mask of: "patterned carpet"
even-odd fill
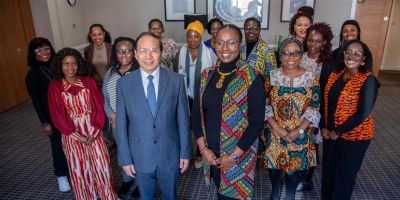
[[[73,192],[59,193],[56,179],[53,175],[53,171],[49,140],[40,130],[39,122],[30,101],[15,108],[0,114],[0,199],[74,199]],[[352,199],[399,199],[400,193],[400,134],[400,106],[399,102],[400,96],[400,73],[394,72],[381,72],[380,77],[382,83],[374,110],[374,114],[376,125],[376,136],[369,148],[357,180]],[[178,189],[179,199],[199,199],[203,200],[216,199],[215,186],[208,192],[203,186],[202,171],[195,169],[192,164],[190,169],[179,178]],[[271,188],[267,171],[257,166],[256,177],[255,199],[269,199]],[[313,180],[315,187],[313,191],[296,193],[296,199],[320,199],[321,168],[319,166]],[[120,172],[116,163],[115,148],[111,152],[111,157],[115,186],[119,187],[121,183]]]

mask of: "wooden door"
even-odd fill
[[[1,0],[0,3],[0,88],[0,112],[15,106],[29,99],[29,95],[27,93],[24,80],[27,70],[27,48],[30,40],[35,37],[34,29],[29,2],[29,0]]]
[[[389,20],[390,13],[393,0],[365,0],[361,3],[357,3],[355,19],[360,23],[361,29],[361,39],[367,44],[371,51],[373,56],[374,62],[374,75],[378,76],[382,61],[383,54],[386,37],[388,28]],[[387,18],[385,21],[385,16]]]

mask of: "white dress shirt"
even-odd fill
[[[147,89],[149,82],[148,76],[151,75],[153,75],[153,81],[155,92],[156,98],[156,102],[158,98],[158,94],[159,78],[160,71],[159,68],[161,67],[157,67],[157,68],[153,73],[149,74],[141,69],[140,67],[140,69],[142,81],[143,86],[146,98],[147,98]]]

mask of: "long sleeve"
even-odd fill
[[[264,87],[264,81],[262,75],[258,75],[254,81],[248,92],[248,112],[249,122],[248,126],[239,141],[237,145],[241,150],[245,151],[251,146],[261,133],[264,127],[264,118],[266,99],[266,93]]]
[[[109,95],[107,89],[110,78],[110,75],[112,68],[113,67],[109,68],[105,74],[103,83],[102,87],[102,91],[104,99],[104,110],[108,118],[110,118],[113,111],[112,110],[110,103]]]
[[[189,110],[187,97],[186,90],[183,77],[182,77],[180,82],[179,93],[177,111],[177,119],[179,132],[180,144],[180,159],[190,159],[192,154],[192,146],[190,130]]]
[[[103,128],[106,120],[104,111],[103,102],[103,97],[100,91],[95,82],[92,78],[88,77],[82,77],[83,80],[85,80],[84,83],[85,85],[86,83],[90,91],[91,97],[91,105],[92,113],[90,114],[91,122],[92,126],[96,129],[92,135],[96,137],[101,131]]]
[[[46,92],[48,88],[41,88],[39,77],[35,73],[32,68],[28,73],[26,77],[25,82],[27,89],[28,92],[32,100],[33,105],[38,116],[40,120],[41,124],[48,123],[49,123],[50,120],[47,115],[45,110],[47,110],[46,106],[49,106],[43,102],[41,93]]]
[[[362,87],[360,92],[359,103],[358,101],[357,111],[344,122],[343,124],[336,128],[336,133],[338,134],[342,134],[352,130],[353,129],[362,123],[369,115],[371,113],[377,97],[378,92],[379,84],[378,80],[373,76],[369,76]]]
[[[314,79],[314,83],[312,87],[312,95],[310,101],[310,105],[303,114],[301,118],[301,120],[307,119],[310,123],[310,127],[313,127],[318,128],[321,117],[319,110],[320,104],[320,98],[321,100],[320,92],[319,81],[318,79]]]
[[[116,136],[117,148],[119,165],[122,166],[126,166],[131,164],[135,164],[131,154],[130,147],[128,141],[129,141],[128,136],[128,123],[129,125],[127,114],[125,103],[125,99],[121,84],[121,80],[119,80],[117,84],[117,96],[116,117],[117,122],[116,125]]]
[[[48,101],[51,118],[54,125],[62,134],[69,135],[74,132],[75,128],[75,127],[72,120],[67,114],[62,97],[62,87],[60,81],[52,81],[49,86],[48,93]]]
[[[199,95],[196,95],[195,100],[194,98],[193,106],[191,112],[191,124],[192,130],[194,133],[196,139],[197,139],[203,136],[203,130],[201,122],[200,104],[200,100]]]
[[[325,117],[324,108],[325,110],[324,97],[326,84],[328,80],[329,76],[334,70],[334,66],[330,63],[324,63],[321,70],[320,81],[319,79],[320,85],[320,110],[321,118],[319,126],[321,128],[326,128],[325,119],[324,121]]]

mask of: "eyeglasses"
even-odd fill
[[[132,52],[134,51],[131,49],[117,49],[116,51],[117,55],[121,55],[119,56],[126,54],[124,55],[128,55]]]
[[[160,53],[160,49],[158,48],[139,48],[138,50],[137,48],[137,53],[140,54],[148,54],[148,53],[152,54],[156,54]]]
[[[353,52],[349,49],[348,49],[343,52],[344,54],[344,56],[351,56],[357,59],[362,59],[364,55],[362,52],[357,51]]]
[[[292,57],[296,58],[301,56],[301,52],[299,51],[292,51],[294,52],[288,51],[283,51],[282,54],[283,57]]]
[[[241,41],[237,41],[233,39],[230,39],[226,41],[220,40],[216,40],[215,43],[216,47],[219,48],[223,48],[225,45],[226,43],[228,47],[231,48],[235,47],[236,44],[240,42]]]
[[[154,26],[156,27],[150,27],[151,30],[161,30],[162,28],[158,26]]]
[[[49,47],[41,47],[34,50],[34,52],[38,54],[46,52],[50,52],[51,48]]]
[[[260,28],[255,26],[247,26],[249,27],[245,27],[244,30],[247,31],[256,31],[260,30]]]
[[[78,63],[76,62],[73,62],[69,63],[63,63],[62,66],[65,67],[74,67],[78,66]]]

